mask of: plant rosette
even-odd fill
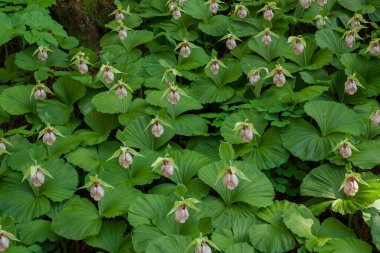
[[[39,140],[42,136],[43,141],[46,145],[51,146],[55,143],[56,139],[56,136],[64,137],[64,135],[57,129],[53,127],[49,124],[47,124],[47,126],[39,132],[38,137]]]
[[[31,98],[33,95],[36,100],[42,100],[46,99],[48,93],[52,95],[54,95],[54,93],[46,86],[42,83],[38,81],[36,85],[34,86],[30,95]]]
[[[132,94],[133,92],[133,91],[131,87],[121,79],[119,81],[110,88],[110,92],[111,91],[115,90],[115,93],[117,97],[121,100],[123,100],[127,95],[129,90]]]
[[[283,87],[286,82],[286,76],[289,77],[294,78],[289,71],[285,69],[280,65],[276,65],[276,68],[271,71],[265,79],[273,76],[273,83],[278,87]]]
[[[88,188],[91,186],[90,192],[90,196],[96,201],[100,201],[104,196],[105,192],[103,187],[111,188],[114,189],[114,187],[106,182],[102,180],[97,176],[99,175],[93,176],[89,175],[89,179],[91,180],[81,187],[78,189],[83,189]]]
[[[219,171],[217,179],[215,183],[215,185],[223,178],[223,185],[229,190],[234,190],[239,184],[239,178],[251,182],[251,180],[240,170],[234,166],[232,165],[232,161],[230,161],[230,165],[226,167],[226,168]]]
[[[133,156],[145,157],[141,154],[132,148],[124,145],[125,146],[120,146],[120,148],[112,154],[112,156],[106,161],[109,161],[113,159],[118,157],[119,163],[121,167],[125,168],[125,169],[130,167],[132,165],[133,161]]]
[[[161,168],[161,174],[168,178],[169,178],[174,174],[174,170],[179,170],[178,166],[175,163],[173,158],[170,158],[168,154],[166,154],[165,157],[159,157],[155,160],[151,166],[152,167],[152,171],[157,172],[158,169]]]
[[[273,9],[274,10],[281,10],[281,9],[277,7],[277,3],[275,2],[269,2],[262,8],[258,11],[258,13],[263,12],[263,16],[264,20],[269,21],[271,21],[274,17]]]
[[[174,218],[178,223],[182,224],[186,222],[189,217],[189,212],[188,208],[193,209],[199,212],[200,211],[196,206],[195,204],[199,203],[200,201],[194,198],[190,198],[184,199],[182,196],[182,200],[178,201],[175,201],[174,205],[170,212],[166,215],[168,216],[173,213],[174,213]]]
[[[339,191],[343,189],[346,195],[350,197],[354,197],[359,190],[359,183],[367,186],[370,187],[361,177],[360,173],[359,173],[350,172],[345,175],[345,178],[340,188],[339,187]]]
[[[157,118],[152,119],[145,129],[146,130],[151,126],[152,126],[151,131],[153,135],[157,138],[161,137],[164,133],[164,125],[168,127],[173,128],[172,126],[165,121],[159,118],[159,117],[155,117]]]
[[[39,187],[43,185],[45,181],[45,175],[53,179],[53,177],[49,172],[49,171],[37,164],[37,161],[35,161],[35,165],[30,166],[24,173],[23,180],[22,178],[22,182],[27,178],[29,177],[29,181],[32,186],[35,187]]]

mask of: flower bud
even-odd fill
[[[270,9],[265,10],[263,14],[264,19],[268,21],[271,21],[273,19],[274,15],[273,10],[269,8]]]
[[[37,169],[34,175],[31,175],[30,180],[33,186],[38,187],[39,187],[43,184],[45,180],[45,176],[44,175],[40,170],[40,169],[37,168]]]
[[[272,41],[271,37],[269,33],[265,33],[262,37],[262,43],[266,46],[270,45]]]
[[[223,179],[223,183],[226,188],[230,190],[233,190],[238,186],[239,180],[236,174],[229,170],[228,170]]]
[[[186,44],[182,46],[180,50],[181,55],[186,58],[190,56],[191,52],[191,48],[187,45]]]
[[[119,162],[120,166],[124,168],[128,168],[133,162],[133,160],[132,155],[128,152],[124,152],[126,153],[122,152],[124,153],[120,154],[119,158]]]
[[[104,190],[102,186],[97,182],[94,182],[90,191],[90,196],[96,201],[97,201],[101,200],[104,196]]]
[[[246,18],[247,16],[247,10],[243,8],[240,8],[237,12],[237,16],[242,19]]]
[[[114,80],[114,74],[111,69],[106,69],[103,75],[103,78],[106,83],[112,83]]]
[[[347,35],[345,39],[345,43],[346,47],[350,48],[354,45],[356,40],[355,41],[355,37],[353,33],[351,33]]]
[[[6,150],[6,146],[4,142],[0,141],[0,148],[4,150]],[[0,155],[2,155],[3,154],[0,150]]]
[[[359,186],[355,178],[353,177],[349,177],[346,181],[344,185],[344,192],[345,192],[347,196],[351,196],[351,197],[355,196],[359,189]]]
[[[322,7],[326,5],[327,4],[327,0],[317,0],[317,3]]]
[[[44,62],[48,59],[48,55],[46,50],[44,49],[43,49],[39,51],[38,55],[38,59]]]
[[[371,124],[372,126],[377,127],[379,125],[380,121],[380,110],[378,111],[377,112],[372,114],[370,118]]]
[[[369,50],[371,55],[375,56],[379,55],[380,52],[379,43],[373,43],[370,48],[370,50]]]
[[[345,84],[345,91],[347,94],[352,95],[356,93],[357,91],[357,86],[356,82],[352,79],[348,79]]]
[[[341,147],[340,148],[340,154],[343,158],[347,159],[347,158],[351,157],[352,153],[352,151],[350,145],[347,143],[343,143]]]
[[[180,95],[178,91],[174,90],[170,90],[167,96],[167,100],[170,104],[174,105],[178,104],[178,103],[180,100]]]
[[[56,140],[56,137],[54,131],[50,130],[46,130],[43,136],[43,141],[46,145],[50,146],[54,144]]]
[[[181,12],[179,8],[174,8],[172,15],[173,18],[177,20],[181,18]]]
[[[122,85],[119,85],[116,90],[116,95],[117,95],[119,99],[125,99],[123,98],[127,96],[127,92],[126,88]]]
[[[152,129],[151,131],[154,136],[157,137],[157,138],[162,136],[164,132],[164,129],[161,123],[157,122],[156,121],[153,125]]]
[[[250,77],[249,75],[249,83],[254,86],[255,85],[259,82],[261,78],[258,72],[253,73]]]
[[[273,81],[277,87],[281,87],[285,84],[286,80],[286,78],[282,71],[280,71],[276,73],[273,78]]]
[[[0,252],[2,252],[8,249],[9,247],[10,242],[8,238],[5,234],[0,234]]]
[[[42,100],[46,99],[46,97],[47,95],[45,91],[42,87],[38,87],[38,89],[37,87],[34,93],[34,98],[38,100]]]
[[[325,25],[324,21],[319,19],[316,21],[316,22],[315,26],[319,29],[323,29]]]
[[[82,74],[86,74],[88,72],[88,68],[87,64],[83,61],[79,61],[81,62],[78,62],[77,67],[78,67],[78,71]]]
[[[247,126],[245,126],[241,129],[240,134],[241,138],[243,142],[250,142],[253,138],[253,133],[249,127]]]
[[[120,21],[124,19],[124,16],[122,12],[118,12],[117,14],[116,12],[115,19],[116,21]]]
[[[181,224],[185,223],[189,216],[189,213],[187,208],[186,205],[180,205],[175,212],[174,216],[176,221]]]
[[[300,5],[305,9],[309,8],[311,4],[311,0],[300,0]]]
[[[176,6],[176,2],[174,1],[170,1],[168,4],[168,6],[170,10],[174,8]]]
[[[235,48],[237,44],[236,45],[236,41],[232,36],[228,38],[226,42],[226,44],[227,48],[231,50]]]
[[[200,246],[195,249],[195,253],[212,253],[211,249],[207,243],[203,242],[201,244],[201,246]]]
[[[121,41],[122,39],[122,41],[126,39],[127,37],[127,30],[126,32],[125,28],[121,28],[119,31],[119,37]]]
[[[174,172],[174,168],[172,164],[169,162],[171,161],[165,160],[162,165],[161,172],[162,172],[164,176],[168,178],[172,176]]]
[[[297,40],[297,41],[294,46],[293,49],[294,53],[298,55],[302,54],[304,51],[304,46],[300,40]]]
[[[218,62],[214,61],[210,66],[210,71],[215,75],[217,74],[219,70],[219,66]]]
[[[218,11],[219,6],[217,2],[213,1],[210,3],[209,9],[212,14],[216,14]]]

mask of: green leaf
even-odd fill
[[[34,111],[35,106],[35,99],[30,96],[33,88],[33,86],[29,85],[18,85],[5,89],[0,95],[0,105],[3,109],[5,111],[12,115],[19,115]]]
[[[302,205],[291,206],[283,215],[285,225],[296,235],[300,237],[312,239],[315,238],[316,231],[318,231],[320,224],[318,219],[312,214],[308,208]]]
[[[74,167],[60,159],[50,159],[42,166],[49,171],[53,178],[45,177],[45,182],[40,188],[40,194],[43,195],[56,202],[60,202],[71,197],[76,190],[78,183],[78,176],[76,171]]]
[[[32,245],[36,242],[40,242],[41,243],[51,238],[54,238],[55,236],[54,232],[52,232],[51,227],[51,223],[50,221],[42,220],[35,220],[30,222],[21,224],[18,226],[20,238],[22,242],[28,245]],[[34,232],[38,230],[38,233]]]
[[[129,207],[140,194],[140,192],[132,188],[125,186],[121,185],[113,189],[111,188],[105,190],[104,196],[99,203],[99,211],[102,217],[111,218],[122,215],[122,214],[126,213]]]
[[[356,146],[360,152],[353,152],[352,157],[351,155],[350,159],[354,165],[362,169],[370,169],[380,164],[380,159],[379,155],[380,149],[380,142],[378,141],[365,140],[360,143],[356,145]]]
[[[378,191],[380,184],[375,177],[368,174],[362,175],[363,178],[369,186],[359,183],[359,190],[354,197],[348,197],[341,188],[341,184],[345,179],[346,169],[338,167],[326,164],[312,170],[303,180],[301,187],[301,195],[306,196],[310,196],[330,199],[334,200],[332,203],[332,210],[341,214],[354,213],[365,208],[376,200],[379,196]]]
[[[358,12],[356,11],[375,8],[380,8],[380,4],[375,0],[338,0],[338,3],[345,8],[351,11]],[[365,13],[367,12],[362,12]]]
[[[98,234],[102,226],[102,222],[97,210],[93,204],[87,199],[77,199],[69,203],[66,207],[65,207],[53,218],[52,223],[52,228],[54,232],[63,237],[72,240],[81,240],[89,236]]]
[[[348,238],[344,239],[333,239],[328,241],[326,245],[317,249],[318,252],[325,252],[338,253],[342,252],[359,253],[368,253],[372,252],[372,247],[367,243],[361,240],[353,238]]]
[[[372,220],[371,232],[373,240],[373,242],[378,250],[380,249],[380,217],[378,214],[377,216],[373,216],[371,220]]]
[[[71,115],[73,108],[71,105],[67,105],[60,102],[56,100],[48,99],[49,100],[45,100],[39,101],[37,103],[36,110],[38,114],[38,115],[43,122],[52,124],[53,125],[63,125],[67,124],[71,117]]]
[[[113,220],[109,221],[103,221],[102,228],[99,234],[95,236],[90,236],[85,239],[85,242],[92,247],[99,248],[111,253],[118,253],[120,248],[123,241],[124,234],[127,227],[127,223],[120,221]]]
[[[290,100],[291,100],[295,103],[300,103],[308,101],[320,96],[323,93],[329,89],[328,87],[324,86],[312,85],[314,86],[309,86],[297,92],[295,92],[289,95]]]
[[[351,48],[347,48],[344,43],[344,39],[342,39],[340,34],[337,32],[333,30],[326,28],[316,32],[315,37],[316,42],[319,47],[322,48],[327,48],[331,50],[334,54],[340,55],[354,50],[358,47],[358,43],[357,43]]]
[[[108,91],[104,92],[101,92],[94,96],[92,100],[92,102],[97,110],[98,111],[104,113],[116,114],[117,113],[126,113],[128,110],[129,105],[131,102],[132,96],[130,92],[128,92],[127,96],[123,99],[119,99],[115,93],[115,91]]]
[[[245,243],[238,243],[229,247],[226,251],[226,253],[254,253],[256,252],[249,244]]]
[[[0,12],[0,23],[2,24],[2,28],[3,32],[0,35],[0,45],[2,45],[4,44],[13,38],[14,34],[13,30],[12,19],[6,14],[2,12]]]
[[[208,68],[206,69],[206,73],[211,80],[213,80],[214,84],[218,87],[222,87],[224,85],[235,81],[239,79],[239,78],[242,74],[241,67],[239,61],[231,58],[224,58],[220,60],[227,66],[225,67],[220,67],[218,72],[215,76],[213,73],[212,74]]]
[[[235,153],[233,148],[231,144],[227,142],[221,142],[221,144],[219,146],[219,152],[220,158],[222,161],[227,162],[234,160],[235,156]]]
[[[223,102],[229,99],[233,96],[235,92],[234,89],[229,86],[225,86],[219,87],[215,85],[212,81],[208,79],[204,79],[204,80],[192,83],[191,88],[191,92],[194,97],[198,99],[198,101],[204,104],[204,103],[208,103]]]
[[[274,59],[284,54],[284,48],[288,48],[287,39],[282,36],[278,38],[272,36],[272,41],[270,45],[266,46],[262,43],[261,39],[262,40],[261,36],[257,36],[259,37],[254,37],[249,40],[248,43],[248,47],[255,52],[261,56],[269,63]]]
[[[178,117],[174,120],[170,121],[170,125],[172,125],[175,129],[177,135],[191,136],[196,135],[207,135],[208,128],[207,123],[207,121],[199,116],[194,114],[185,114],[187,115],[182,115]]]
[[[51,207],[49,201],[45,196],[35,194],[26,179],[23,184],[21,181],[21,174],[17,174],[17,176],[10,177],[3,180],[0,186],[0,199],[2,200],[2,204],[0,206],[0,213],[7,214],[14,218],[17,222],[24,222],[31,221],[32,219],[48,213]]]
[[[208,9],[208,6],[201,0],[194,0],[189,2],[183,6],[183,12],[187,14],[196,19],[205,20],[207,20],[212,16]]]
[[[228,17],[223,15],[217,15],[210,18],[210,19],[199,24],[198,26],[201,31],[208,35],[215,36],[223,36],[228,33],[228,28],[230,23]]]
[[[168,253],[166,252],[175,253],[183,253],[191,242],[192,238],[188,236],[176,235],[170,235],[166,236],[160,237],[155,240],[150,242],[145,252],[148,253]]]
[[[55,94],[60,97],[61,100],[66,104],[71,105],[75,102],[80,99],[85,95],[86,91],[85,85],[84,85],[80,82],[75,80],[68,77],[61,77],[57,79],[53,85],[54,91]]]
[[[221,180],[217,181],[218,173],[227,167],[223,162],[215,162],[204,166],[200,169],[198,174],[201,180],[214,189],[223,199],[227,203],[243,202],[256,207],[264,207],[269,205],[272,203],[274,194],[273,186],[263,173],[257,170],[252,168],[250,164],[245,162],[234,162],[233,165],[234,166],[243,172],[250,181],[240,179],[237,188],[232,191],[227,189],[223,184]]]
[[[193,48],[192,47],[190,56],[186,58],[182,57],[182,55],[179,55],[178,61],[178,65],[174,67],[178,70],[191,70],[203,66],[207,64],[209,60],[209,56],[206,53],[203,48],[197,47],[198,48]]]
[[[30,47],[26,49],[17,53],[16,54],[16,58],[15,62],[17,66],[24,70],[33,71],[37,70],[41,68],[50,67],[58,67],[65,68],[69,67],[68,56],[67,54],[60,50],[56,48],[53,49],[53,52],[48,52],[48,59],[44,62],[40,61],[37,56],[38,55],[33,55],[35,48]]]
[[[339,238],[343,239],[351,237],[356,237],[356,236],[353,230],[347,226],[337,219],[332,217],[328,217],[330,218],[325,219],[320,226],[318,231],[317,234],[320,238],[326,237],[331,238]]]
[[[296,204],[294,204],[287,201],[275,201],[273,205],[262,210],[257,213],[257,216],[261,219],[269,223],[270,224],[259,224],[252,227],[249,232],[251,242],[254,248],[266,253],[279,252],[285,252],[293,249],[295,245],[295,242],[292,235],[285,225],[284,225],[282,216],[284,212]]]

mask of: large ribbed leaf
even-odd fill
[[[162,237],[150,242],[145,252],[148,253],[168,253],[166,252],[175,253],[183,253],[191,242],[192,238],[188,236],[174,235],[171,235]]]
[[[19,115],[34,111],[35,105],[35,101],[33,97],[31,97],[31,93],[34,86],[28,85],[19,85],[17,86],[9,87],[3,91],[0,95],[0,105],[3,109],[5,111],[12,115]]]

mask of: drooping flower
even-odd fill
[[[290,73],[290,72],[285,69],[280,65],[276,65],[276,68],[270,72],[266,78],[273,76],[273,83],[278,87],[283,87],[286,82],[286,76],[290,77],[294,78],[293,77]]]
[[[157,158],[155,162],[151,165],[153,171],[158,170],[158,168],[160,168],[163,175],[168,178],[172,176],[174,173],[174,169],[178,169],[177,165],[175,164],[173,159],[168,157],[170,155],[166,154],[166,156]]]
[[[117,97],[121,100],[125,98],[127,96],[128,92],[128,90],[132,93],[133,91],[131,87],[121,79],[116,83],[116,84],[112,86],[110,90],[115,90],[115,93]]]
[[[343,158],[347,159],[352,156],[352,150],[359,151],[352,143],[347,140],[349,139],[346,139],[338,143],[334,149],[334,151],[338,149],[340,154]]]
[[[378,56],[380,52],[380,38],[373,40],[369,43],[369,45],[366,51],[367,52],[368,52],[373,56]]]
[[[1,155],[6,152],[7,147],[6,146],[4,142],[0,139],[0,155]]]
[[[177,222],[182,224],[186,222],[189,216],[189,212],[187,206],[184,204],[183,204],[177,208],[174,215],[175,219]]]
[[[46,99],[47,95],[47,93],[49,93],[53,95],[53,93],[48,87],[43,84],[39,82],[33,87],[31,95],[32,97],[33,95],[36,100],[42,100]]]
[[[212,251],[210,247],[206,242],[202,242],[200,246],[196,247],[195,252],[196,253],[212,253]]]
[[[276,5],[278,4],[275,2],[269,2],[262,8],[257,12],[263,12],[263,18],[268,21],[271,21],[273,19],[274,15],[273,10],[275,9],[279,10],[279,9]]]
[[[37,161],[35,161],[35,165],[30,166],[24,173],[24,178],[23,176],[22,182],[27,178],[29,178],[29,180],[32,186],[35,187],[39,187],[43,185],[45,181],[45,175],[51,178],[53,178],[53,177],[49,172],[49,171],[37,164]]]
[[[351,197],[355,196],[359,189],[359,186],[355,178],[356,177],[351,177],[347,179],[344,186],[344,192],[345,192],[347,196],[351,196]]]
[[[247,123],[248,119],[247,118],[245,122],[237,122],[233,130],[236,131],[240,131],[240,135],[242,142],[250,142],[253,138],[253,134],[259,135],[259,134],[254,127],[252,123]]]
[[[213,14],[215,15],[218,11],[220,1],[218,0],[209,0],[209,11]]]
[[[202,237],[202,233],[201,232],[199,238],[194,239],[187,248],[188,249],[193,245],[195,245],[195,253],[212,253],[211,246],[217,250],[221,252],[221,250],[210,240],[206,237]]]
[[[380,109],[378,109],[371,113],[370,117],[371,125],[375,127],[377,127],[379,125],[380,121]]]
[[[261,43],[262,41],[263,45],[268,46],[270,45],[272,41],[272,37],[270,36],[273,36],[277,38],[279,37],[269,29],[271,28],[265,28],[262,32],[258,33],[255,37],[261,36]]]
[[[191,48],[196,48],[198,47],[194,44],[188,41],[186,40],[188,39],[184,39],[182,42],[178,43],[175,49],[175,50],[180,49],[180,54],[184,57],[186,58],[190,56],[191,52]]]
[[[127,151],[125,152],[120,154],[118,159],[120,166],[124,168],[128,168],[133,162],[133,159],[131,154]]]
[[[0,252],[4,252],[5,251],[9,248],[10,244],[10,240],[19,241],[13,234],[2,229],[1,224],[0,227]]]
[[[293,36],[289,37],[288,42],[289,43],[291,43],[293,50],[294,53],[298,55],[302,54],[304,51],[306,45],[306,41],[303,39],[301,35],[299,36]]]
[[[89,58],[81,51],[80,51],[76,54],[75,54],[71,60],[72,61],[71,64],[75,64],[77,66],[78,70],[81,74],[86,74],[88,71],[88,66],[87,64],[91,63],[89,62]]]
[[[326,0],[316,0],[318,4],[322,7],[326,5],[328,1]]]
[[[164,132],[164,128],[160,122],[155,122],[152,127],[152,130],[151,131],[154,136],[158,138],[162,136]]]
[[[237,45],[236,40],[241,40],[238,37],[231,33],[229,34],[228,34],[221,38],[220,40],[225,40],[226,38],[226,47],[230,50],[234,49]]]
[[[199,211],[195,204],[199,203],[200,201],[194,198],[190,198],[184,199],[182,196],[180,201],[175,201],[174,205],[170,212],[167,214],[169,215],[172,213],[174,213],[174,218],[178,223],[182,224],[186,222],[188,220],[189,216],[189,208]]]
[[[252,75],[248,75],[249,81],[249,83],[253,86],[257,84],[261,79],[259,71],[255,71],[250,74]]]
[[[127,147],[125,143],[124,142],[124,146],[122,146],[116,151],[112,154],[112,155],[107,161],[111,160],[115,158],[118,158],[119,163],[121,167],[126,169],[130,167],[131,166],[133,162],[133,158],[132,155],[137,156],[144,157],[144,156],[132,148],[131,147]]]
[[[227,171],[223,179],[223,183],[224,185],[227,189],[231,190],[235,189],[238,185],[239,184],[239,180],[236,174],[236,173],[231,170],[227,170]]]
[[[328,17],[326,16],[318,15],[313,19],[316,19],[316,23],[315,24],[318,29],[321,29],[325,27],[326,26],[326,22],[328,19]]]
[[[103,78],[106,83],[112,83],[114,80],[114,74],[112,70],[113,69],[106,68],[103,75]]]
[[[233,14],[236,14],[240,19],[244,19],[246,18],[248,14],[248,10],[247,7],[246,7],[242,4],[239,4],[235,5],[235,10],[234,8]]]
[[[45,181],[45,177],[41,170],[39,169],[41,168],[37,168],[35,172],[34,171],[34,175],[33,173],[30,178],[30,182],[31,182],[33,186],[38,187],[40,187]]]
[[[38,139],[42,137],[43,143],[49,146],[51,146],[55,143],[56,139],[56,135],[63,137],[65,136],[60,132],[60,131],[53,127],[48,124],[47,125],[47,126],[39,132]]]
[[[345,92],[350,95],[352,95],[356,93],[358,89],[358,85],[359,86],[363,88],[364,88],[361,84],[359,80],[356,77],[356,73],[353,74],[347,77],[347,79],[345,83]]]
[[[226,67],[223,62],[219,60],[215,57],[210,60],[212,61],[209,61],[205,68],[205,69],[209,68],[210,72],[215,75],[218,74],[220,67],[222,67],[226,68]]]
[[[176,6],[175,5],[172,9],[173,13],[172,11],[172,17],[177,20],[181,18],[181,11],[180,7]]]
[[[304,9],[308,9],[310,6],[312,2],[312,0],[300,0],[300,4]]]
[[[98,175],[93,176],[89,175],[89,179],[90,179],[86,184],[79,188],[79,189],[83,189],[91,187],[90,190],[90,195],[95,201],[99,201],[100,200],[104,197],[105,193],[103,186],[104,187],[112,188],[114,187],[99,178]]]
[[[122,6],[123,5],[118,5],[116,10],[115,10],[109,15],[115,15],[115,20],[117,21],[121,21],[125,18],[124,14],[125,14],[129,15],[130,13],[130,9],[129,5],[125,11]]]
[[[126,29],[122,27],[123,28],[120,28],[119,32],[119,36],[120,40],[125,40],[127,37],[127,33]]]

